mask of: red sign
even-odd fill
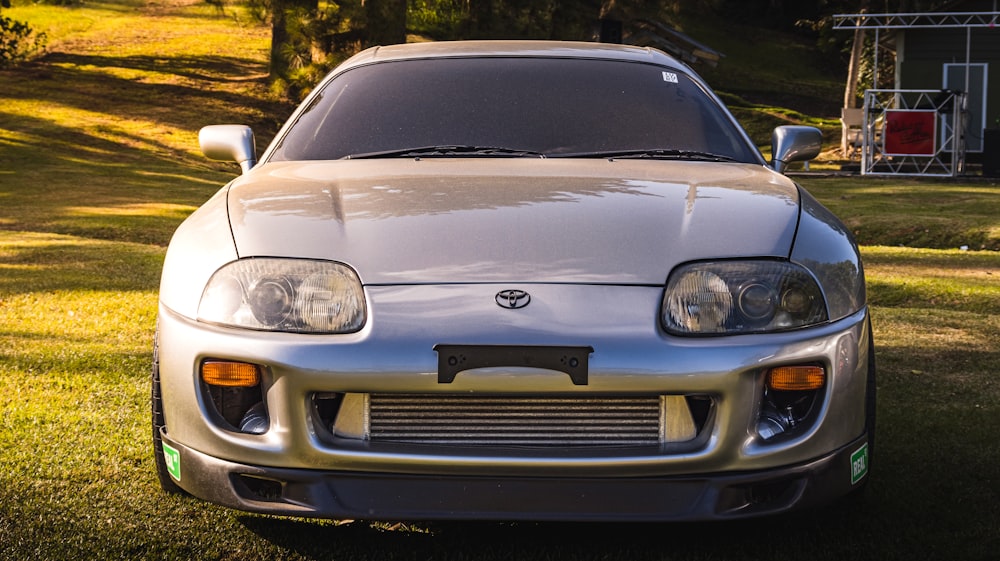
[[[893,156],[932,156],[937,153],[936,144],[936,134],[937,112],[933,110],[887,110],[885,114],[885,121],[883,154]]]

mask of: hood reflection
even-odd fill
[[[673,265],[684,260],[745,255],[787,257],[797,214],[797,191],[792,183],[757,165],[595,160],[481,159],[399,159],[269,164],[236,182],[229,195],[231,219],[239,255],[286,255],[342,261],[355,267],[366,283],[483,282],[504,281],[662,284]]]
[[[441,214],[459,211],[493,209],[552,202],[558,203],[577,202],[588,197],[601,197],[615,194],[654,197],[664,196],[663,190],[668,184],[648,179],[627,179],[592,176],[576,177],[563,175],[573,169],[557,165],[559,173],[548,175],[533,174],[529,176],[510,175],[511,169],[486,169],[477,165],[477,174],[457,174],[456,160],[443,160],[415,162],[411,160],[367,161],[270,165],[268,173],[243,180],[233,191],[244,212],[299,216],[305,218],[339,220],[378,220],[392,217]],[[366,169],[378,174],[356,173]]]

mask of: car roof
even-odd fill
[[[590,42],[500,40],[479,40],[475,41],[452,41],[411,43],[370,48],[355,55],[338,67],[335,74],[350,68],[371,63],[413,59],[440,58],[513,57],[571,58],[616,60],[651,63],[679,69],[687,69],[683,63],[661,51],[646,47]]]

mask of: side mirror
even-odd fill
[[[242,173],[247,173],[256,163],[256,153],[254,136],[250,127],[243,125],[210,125],[202,128],[199,133],[199,144],[204,155],[210,159],[226,161],[236,161],[241,167]]]
[[[788,164],[792,162],[814,159],[820,153],[822,146],[822,133],[816,127],[788,125],[775,128],[772,134],[772,166],[778,173],[783,173]]]

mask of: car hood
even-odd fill
[[[741,257],[788,257],[798,218],[798,192],[792,181],[761,166],[747,164],[634,160],[489,158],[447,159],[430,158],[272,163],[261,165],[232,183],[228,195],[229,217],[239,257],[280,256],[335,260],[354,266],[365,284],[403,284],[481,282],[524,282],[662,284],[673,266],[689,260]]]

